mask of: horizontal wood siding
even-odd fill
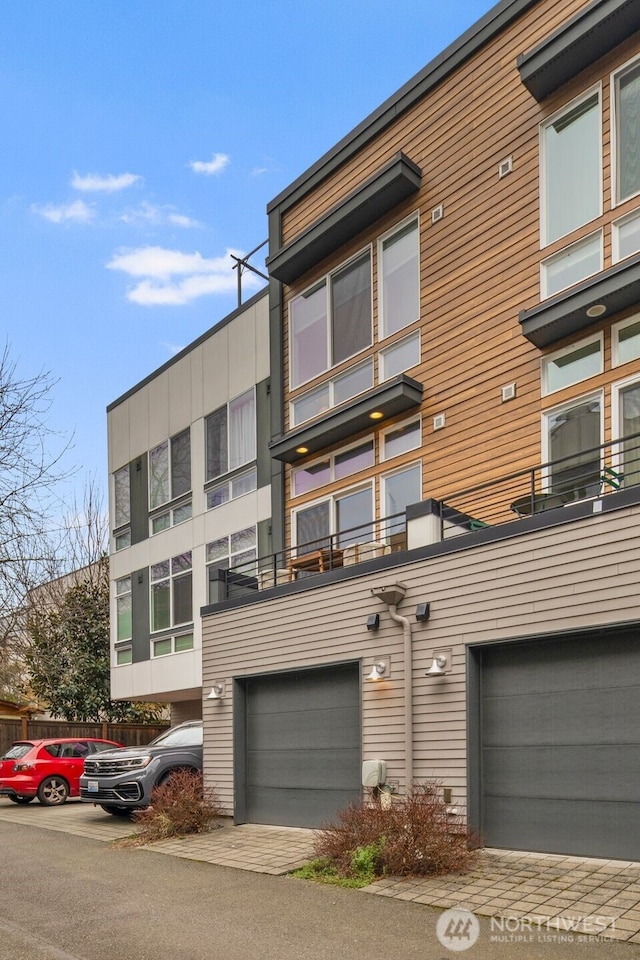
[[[497,542],[406,565],[376,574],[208,616],[203,621],[203,671],[205,691],[215,680],[226,679],[228,696],[222,703],[205,702],[205,772],[231,811],[233,799],[232,678],[359,659],[368,669],[376,659],[390,659],[390,679],[381,683],[363,682],[363,757],[387,760],[389,777],[405,785],[404,752],[404,672],[402,630],[392,622],[384,605],[371,595],[371,588],[398,581],[407,584],[407,593],[398,610],[412,622],[413,654],[414,774],[417,780],[435,776],[453,788],[455,805],[464,806],[466,795],[466,672],[468,645],[559,633],[640,619],[636,586],[640,572],[640,507],[632,507]],[[440,681],[425,677],[436,649],[452,650],[452,672]],[[431,619],[423,624],[415,623],[415,606],[420,601],[431,602]],[[366,615],[379,611],[382,625],[377,633],[366,631]]]
[[[584,0],[543,0],[484,48],[283,215],[283,242],[290,242],[401,150],[423,170],[422,186],[416,194],[284,290],[285,428],[289,428],[288,400],[352,365],[353,359],[289,394],[288,306],[292,298],[356,252],[370,245],[372,256],[374,327],[377,331],[377,238],[414,211],[419,211],[421,247],[421,320],[383,342],[377,340],[354,360],[373,355],[377,379],[377,350],[417,328],[421,329],[421,363],[409,373],[423,384],[423,498],[441,498],[493,478],[542,462],[541,411],[595,389],[605,388],[605,439],[611,435],[611,383],[640,370],[640,360],[612,370],[610,360],[610,320],[593,324],[586,333],[605,330],[606,365],[604,374],[550,397],[541,397],[540,360],[544,354],[522,336],[518,312],[540,302],[539,261],[595,229],[604,228],[604,267],[611,266],[611,222],[639,204],[637,199],[612,209],[610,177],[610,72],[640,50],[640,37],[634,36],[549,97],[541,106],[521,84],[516,66],[517,54],[528,51],[585,5]],[[539,238],[539,123],[594,84],[602,84],[603,146],[603,217],[541,250]],[[498,163],[511,155],[514,172],[499,180]],[[286,485],[288,509],[318,497],[317,490],[291,503],[290,483]],[[502,404],[501,386],[516,383],[516,399]],[[431,225],[431,209],[444,203],[444,219]],[[432,431],[432,416],[445,413],[446,428]],[[353,479],[364,480],[392,465],[384,464]]]

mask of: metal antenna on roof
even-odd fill
[[[230,254],[231,258],[236,261],[232,269],[238,269],[237,281],[238,297],[238,309],[242,304],[242,274],[246,268],[268,281],[269,277],[248,262],[250,257],[267,244],[268,240],[266,239],[262,243],[249,253],[243,258]]]

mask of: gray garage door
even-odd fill
[[[337,667],[298,671],[247,680],[245,689],[246,732],[246,818],[247,822],[314,827],[333,817],[336,811],[360,796],[361,763],[360,670],[359,663]]]
[[[480,715],[481,829],[486,845],[518,849],[640,860],[640,631],[636,628],[560,640],[510,644],[483,649],[480,655]]]

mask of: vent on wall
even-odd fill
[[[433,225],[444,217],[444,206],[445,205],[441,204],[435,208],[431,212],[431,221]]]
[[[441,413],[433,417],[433,430],[435,431],[444,428],[445,424],[445,414]]]
[[[507,158],[498,164],[498,175],[500,179],[512,172],[513,168],[513,160],[511,156]]]
[[[516,383],[512,383],[502,387],[501,392],[502,398],[502,402],[505,402],[514,399],[516,395]]]

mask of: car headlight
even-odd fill
[[[152,761],[154,757],[147,755],[142,757],[130,758],[122,760],[121,763],[122,768],[127,769],[141,769],[149,765]]]

